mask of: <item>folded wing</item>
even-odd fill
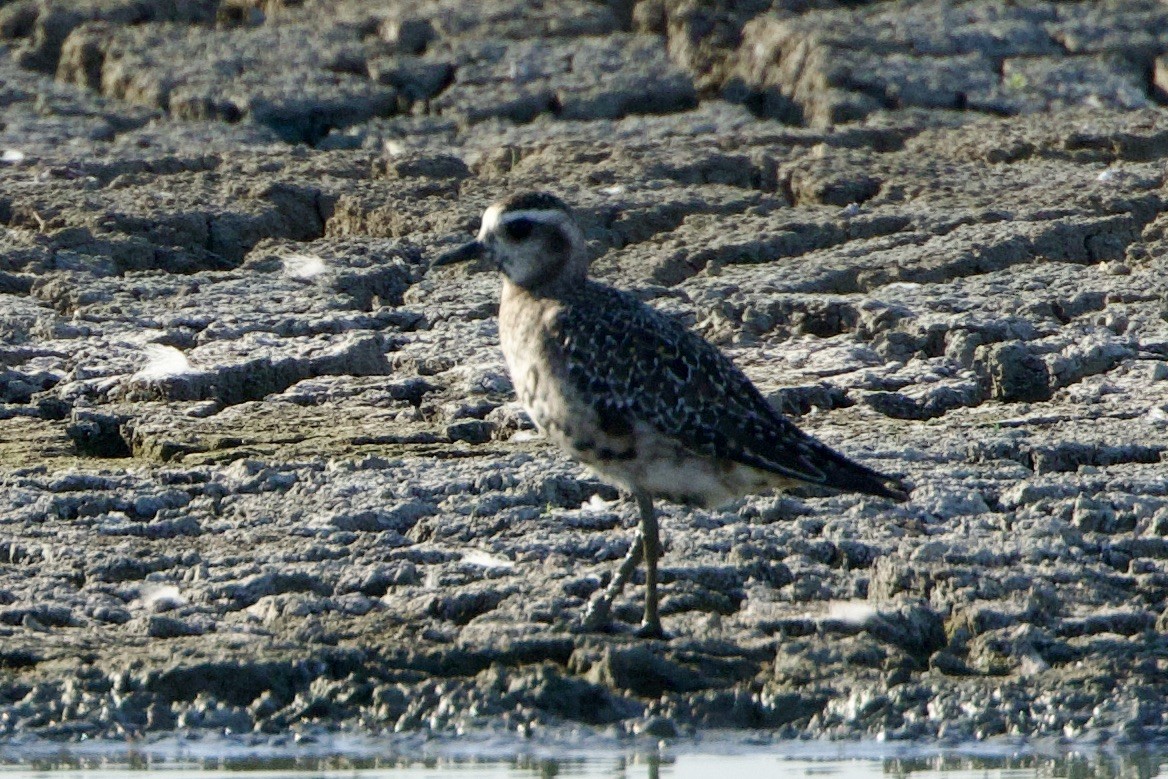
[[[571,383],[603,417],[645,422],[697,454],[732,461],[815,485],[903,500],[908,496],[900,481],[860,465],[804,433],[772,407],[748,379],[721,351],[672,320],[623,292],[590,282],[586,304],[568,300],[556,323],[558,341]]]

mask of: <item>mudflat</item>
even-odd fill
[[[1143,740],[1168,737],[1168,228],[1167,7],[1155,2],[759,2],[440,0],[191,0],[15,0],[0,8],[0,524],[0,737],[116,738],[187,728],[275,735],[327,726],[361,732],[532,731],[575,724],[666,738],[716,728],[760,728],[782,737],[969,739],[1006,735]],[[516,189],[551,190],[575,206],[594,253],[594,276],[637,293],[723,348],[799,426],[872,468],[904,476],[915,489],[905,505],[851,495],[760,495],[712,512],[663,504],[662,613],[670,641],[570,629],[628,549],[635,512],[614,490],[541,441],[515,400],[497,343],[497,274],[484,266],[429,268],[431,258],[470,236],[485,205]],[[631,587],[614,612],[631,624],[640,618],[641,588]]]

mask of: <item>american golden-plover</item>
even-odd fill
[[[486,254],[504,275],[498,326],[502,348],[518,397],[539,429],[553,442],[632,495],[640,511],[640,526],[629,552],[608,587],[593,598],[583,620],[584,628],[595,629],[607,623],[612,603],[643,559],[646,570],[645,609],[639,635],[663,636],[658,610],[658,563],[661,547],[653,497],[709,508],[760,490],[806,484],[904,501],[908,492],[899,480],[860,465],[804,433],[768,403],[747,377],[717,348],[632,295],[587,279],[589,260],[583,233],[565,202],[547,193],[519,193],[487,208],[475,240],[434,260],[438,266]]]

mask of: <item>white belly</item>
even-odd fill
[[[709,507],[719,506],[744,495],[769,489],[793,486],[794,482],[755,468],[697,454],[681,445],[677,440],[643,424],[634,426],[635,456],[626,460],[589,464],[601,475],[631,490],[638,490],[679,503]]]

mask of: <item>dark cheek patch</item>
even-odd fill
[[[529,237],[534,227],[533,221],[529,219],[520,218],[509,220],[503,224],[503,230],[511,240],[516,241],[524,240]]]
[[[528,251],[539,251],[544,256],[538,264],[539,272],[533,277],[524,282],[525,286],[532,288],[557,277],[563,270],[569,259],[571,247],[569,241],[557,226],[534,223],[531,237],[523,243]]]
[[[566,255],[569,250],[569,242],[560,229],[549,227],[545,243],[549,252],[554,255]]]

